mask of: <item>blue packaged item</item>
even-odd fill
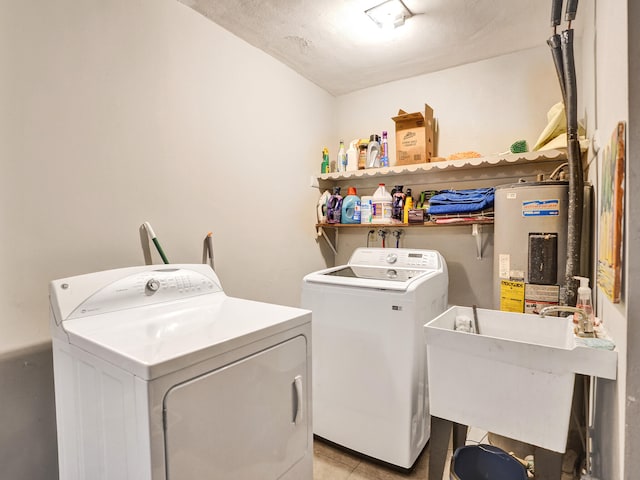
[[[348,190],[348,195],[344,198],[342,202],[341,223],[346,224],[359,224],[361,221],[361,202],[357,194],[356,188],[350,186]]]

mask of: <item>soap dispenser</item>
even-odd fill
[[[591,289],[589,286],[589,278],[577,276],[572,277],[580,281],[580,285],[577,291],[577,298],[576,307],[584,311],[587,316],[588,324],[591,328],[591,332],[583,332],[586,333],[593,333],[593,327],[595,324],[595,319],[593,309],[591,294]],[[574,323],[578,323],[577,315],[574,315]]]

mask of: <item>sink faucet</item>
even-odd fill
[[[591,319],[584,310],[571,306],[553,305],[542,308],[539,314],[542,317],[546,317],[544,316],[554,312],[568,312],[580,314],[580,318],[578,322],[578,335],[582,337],[594,337],[594,326]]]

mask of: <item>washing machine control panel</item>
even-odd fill
[[[374,248],[358,248],[353,254],[349,261],[349,265],[373,266],[392,266],[395,268],[414,268],[422,272],[425,270],[437,270],[441,268],[440,259],[438,252],[430,250],[397,248],[398,249]]]
[[[90,296],[75,309],[68,318],[78,318],[148,305],[201,295],[220,292],[222,288],[209,277],[198,272],[179,268],[161,267],[157,269],[134,274],[118,280],[105,286]],[[65,288],[73,288],[71,284]]]

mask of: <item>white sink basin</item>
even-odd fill
[[[617,363],[617,352],[576,345],[571,318],[551,317],[478,309],[479,334],[453,330],[457,316],[473,317],[472,309],[467,307],[452,307],[425,326],[428,371],[430,410],[432,415],[459,423],[480,428],[557,452],[565,452],[575,373],[611,379],[616,379]]]

